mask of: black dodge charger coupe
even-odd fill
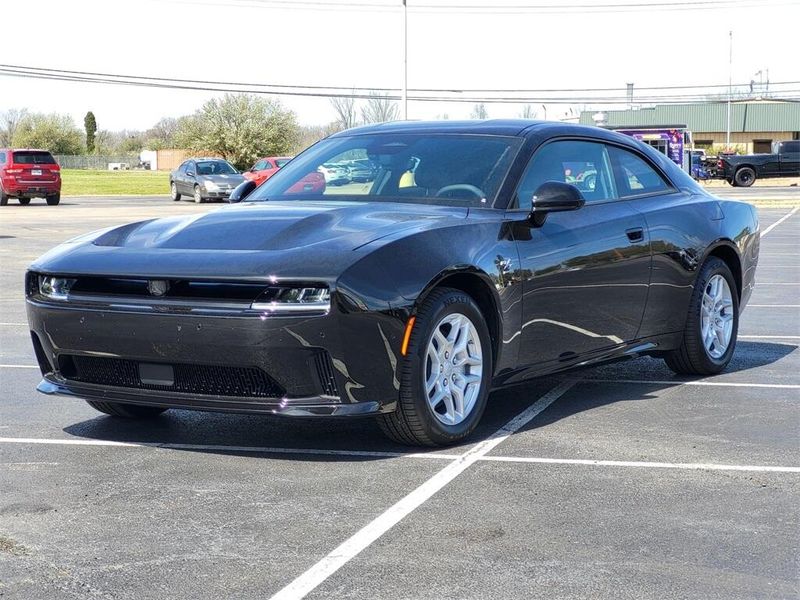
[[[751,295],[759,249],[759,221],[751,205],[711,197],[666,157],[626,136],[596,128],[545,122],[492,120],[468,122],[404,122],[359,128],[336,134],[314,145],[238,203],[253,184],[243,184],[230,205],[206,214],[148,220],[87,234],[64,243],[32,263],[26,281],[27,309],[34,350],[44,376],[38,391],[82,397],[98,410],[118,417],[147,418],[174,408],[320,417],[375,416],[386,434],[401,443],[436,446],[460,442],[476,428],[492,389],[537,376],[622,358],[646,355],[661,357],[677,373],[707,375],[723,371],[734,352],[740,313]],[[321,165],[367,159],[376,169],[372,181],[325,187]]]

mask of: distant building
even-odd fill
[[[678,123],[685,124],[692,133],[695,147],[717,152],[726,149],[727,102],[709,102],[688,104],[666,104],[629,110],[614,110],[602,111],[605,117],[604,124],[609,126],[642,127]],[[731,149],[741,153],[769,153],[773,141],[800,139],[800,101],[762,100],[748,100],[731,102]],[[580,116],[580,124],[595,125],[594,116],[598,111],[583,111]]]

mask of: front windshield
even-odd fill
[[[404,202],[484,207],[491,206],[521,144],[521,138],[483,135],[449,134],[388,134],[382,133],[326,139],[293,160],[252,193],[245,201],[288,200],[326,200]]]
[[[214,161],[197,161],[197,175],[208,175],[231,174],[238,173],[228,162],[216,160]]]

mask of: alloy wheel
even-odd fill
[[[427,347],[425,370],[425,388],[428,404],[434,416],[444,425],[458,425],[470,416],[480,394],[483,375],[483,359],[480,338],[476,327],[468,317],[460,313],[452,313],[441,319],[434,329]]]
[[[704,346],[709,356],[715,359],[721,358],[727,351],[731,341],[733,326],[733,302],[731,290],[726,279],[722,275],[716,274],[707,283],[703,295],[701,313],[701,334]]]

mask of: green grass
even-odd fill
[[[158,171],[111,171],[68,169],[62,169],[62,196],[112,195],[169,195],[169,173]]]

